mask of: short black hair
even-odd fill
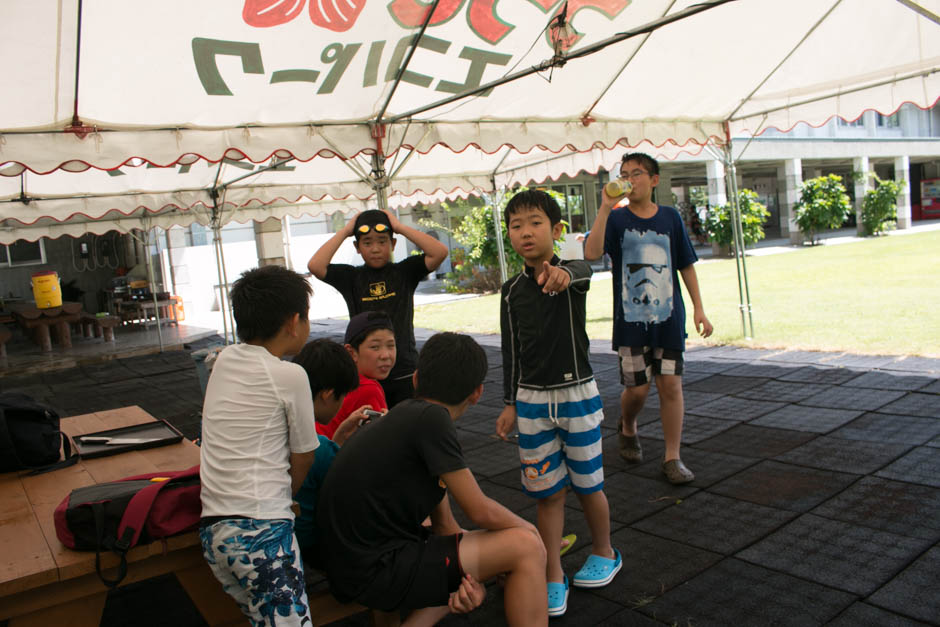
[[[299,353],[293,358],[293,362],[303,367],[307,374],[312,396],[324,390],[332,390],[336,398],[341,398],[358,387],[359,381],[357,366],[345,348],[336,342],[326,339],[318,339],[307,343]]]
[[[657,175],[660,173],[659,165],[657,160],[645,153],[639,152],[632,153],[625,153],[621,159],[621,163],[624,163],[628,161],[635,161],[641,164],[647,171],[650,176]]]
[[[426,341],[419,354],[416,368],[418,375],[415,397],[442,402],[448,405],[458,405],[468,398],[483,381],[489,368],[485,352],[471,336],[450,332],[442,332],[434,335]]]
[[[548,218],[552,227],[561,221],[561,211],[559,206],[553,197],[543,190],[533,189],[525,189],[515,194],[509,201],[505,209],[505,220],[508,227],[511,216],[524,208],[531,208],[538,209],[544,212]]]
[[[230,295],[238,336],[243,341],[263,341],[273,338],[288,319],[298,313],[301,319],[307,319],[309,312],[309,300],[312,294],[312,288],[305,278],[297,273],[276,264],[252,269],[242,273],[239,279],[235,281]]]
[[[387,329],[394,334],[395,333],[392,321],[388,314],[382,310],[363,312],[351,318],[346,331],[345,343],[357,350],[370,334],[377,330]]]

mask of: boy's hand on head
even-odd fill
[[[570,283],[570,274],[559,266],[553,266],[547,261],[543,263],[543,269],[538,278],[537,283],[543,286],[542,292],[553,295],[558,292],[564,291]]]
[[[455,592],[451,593],[448,602],[449,609],[453,613],[467,613],[480,606],[485,598],[486,594],[486,589],[481,583],[477,581],[469,574],[465,574],[462,578],[459,587]]]
[[[695,310],[694,315],[694,324],[696,329],[703,338],[709,337],[713,332],[713,326],[705,315],[703,311],[699,310]]]
[[[497,420],[496,433],[502,440],[507,441],[509,440],[509,436],[514,429],[517,416],[515,406],[509,405],[504,407]]]
[[[388,209],[382,211],[388,216],[393,233],[399,233],[401,224],[394,212]]]

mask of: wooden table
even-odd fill
[[[56,340],[65,348],[71,348],[71,324],[79,321],[82,310],[82,303],[64,301],[61,306],[41,309],[36,307],[35,303],[13,304],[8,305],[10,311],[18,324],[41,348],[43,352],[52,352],[52,341],[50,333],[50,327],[54,328],[56,333]]]
[[[145,325],[155,322],[155,311],[159,311],[161,324],[170,323],[178,326],[176,311],[176,301],[172,299],[165,299],[154,302],[152,298],[145,299],[116,301],[115,306],[118,315],[126,322],[138,322]]]
[[[181,470],[199,463],[199,448],[185,440],[178,444],[106,457],[84,460],[73,466],[37,476],[27,476],[25,472],[0,474],[0,620],[9,619],[9,627],[67,625],[79,627],[99,625],[108,590],[95,572],[95,553],[69,550],[57,539],[54,528],[53,513],[57,505],[75,488],[116,480],[127,476],[164,470]],[[203,558],[197,532],[192,532],[131,549],[127,554],[128,573],[122,585],[170,573],[175,575],[208,625],[247,625],[248,621],[211,573]],[[62,431],[72,436],[150,421],[154,418],[137,406],[62,419]],[[102,567],[112,569],[118,564],[118,558],[109,552],[102,554]]]

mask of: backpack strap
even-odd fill
[[[60,431],[60,434],[64,456],[64,459],[49,465],[32,469],[26,476],[31,476],[41,474],[74,465],[79,461],[80,457],[77,450],[73,451],[69,437],[64,433]]]
[[[109,588],[114,588],[124,579],[127,573],[127,563],[126,550],[118,553],[119,561],[117,576],[113,579],[106,578],[101,568],[100,557],[100,553],[103,541],[103,536],[105,524],[104,519],[104,506],[101,502],[90,504],[94,518],[97,538],[95,550],[96,555],[95,560],[95,565],[96,571],[101,581]]]
[[[166,473],[161,477],[170,477],[164,480],[155,481],[149,486],[142,489],[133,496],[129,502],[117,530],[117,539],[113,547],[114,552],[120,555],[125,553],[138,542],[141,533],[154,503],[161,490],[179,476],[184,476],[187,471]]]

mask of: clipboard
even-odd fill
[[[134,450],[140,450],[159,447],[177,443],[181,441],[183,436],[177,429],[162,419],[150,422],[75,436],[72,439],[78,454],[84,459],[114,455]],[[109,444],[107,440],[112,439],[120,440],[140,440],[132,443]],[[86,441],[85,438],[93,438],[97,441]]]

